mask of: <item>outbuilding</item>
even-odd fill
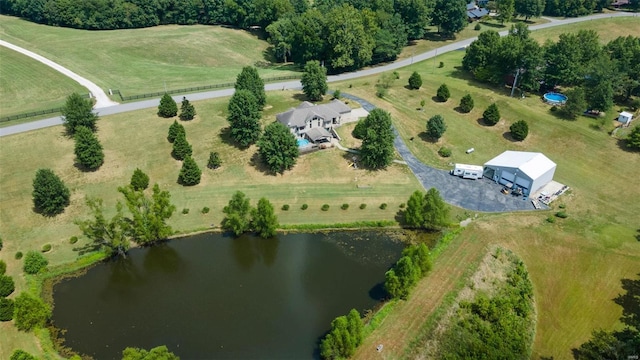
[[[618,119],[619,122],[625,125],[629,125],[633,118],[633,114],[625,111],[624,111],[620,113]]]
[[[556,164],[544,155],[542,153],[514,151],[506,151],[484,164],[484,176],[510,188],[517,188],[521,189],[523,194],[528,196],[535,193],[547,184],[552,181],[556,168]]]

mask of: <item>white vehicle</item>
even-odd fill
[[[455,176],[459,176],[466,179],[481,179],[483,176],[483,167],[477,165],[459,164],[455,164],[455,168],[449,172]]]

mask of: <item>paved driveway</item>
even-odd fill
[[[419,161],[410,151],[395,129],[394,146],[425,189],[436,188],[447,203],[473,211],[492,212],[506,212],[528,210],[535,210],[531,202],[520,197],[505,195],[500,192],[502,186],[488,179],[475,180],[463,179],[459,177],[450,175],[448,171],[432,168]],[[368,111],[375,109],[374,105],[365,100],[350,94],[343,94],[341,96],[360,103],[363,108]]]

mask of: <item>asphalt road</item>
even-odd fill
[[[438,55],[464,48],[477,38],[471,38],[443,46],[434,50],[419,54],[412,57],[381,66],[349,73],[329,76],[327,82],[335,82],[362,77],[400,68],[432,58]],[[38,129],[63,124],[60,116],[52,118],[0,128],[0,137]],[[611,14],[598,14],[585,17],[556,20],[546,23],[529,27],[531,31],[557,26],[605,18],[622,17],[640,17],[640,14],[620,12]],[[103,116],[143,109],[157,107],[159,103],[159,98],[129,103],[105,107],[95,110],[99,115]],[[188,95],[190,101],[202,100],[229,96],[233,94],[233,89],[220,90],[189,94]],[[298,80],[289,82],[273,83],[265,85],[266,90],[298,89],[302,87]],[[177,102],[181,101],[183,95],[178,95],[173,97]],[[508,31],[501,31],[500,36],[506,35]]]

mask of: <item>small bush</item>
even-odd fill
[[[519,120],[514,123],[510,126],[510,131],[513,138],[518,141],[523,141],[528,135],[528,126],[527,122],[523,120]]]
[[[439,65],[438,68],[443,68],[444,67],[444,63],[441,61],[440,63],[439,61]]]
[[[9,360],[37,360],[37,358],[29,353],[20,349],[16,349],[12,354]]]
[[[564,204],[560,204],[559,207],[561,209],[565,209],[566,207],[566,205]]]
[[[15,285],[13,280],[12,277],[5,275],[0,275],[0,297],[6,297],[10,295],[14,292],[15,288]]]
[[[24,272],[28,274],[36,274],[46,268],[48,264],[48,260],[40,253],[35,251],[28,251],[25,257],[23,268]]]
[[[361,203],[363,204],[360,204],[359,208],[362,210],[366,208],[367,205],[365,203]]]
[[[333,94],[333,98],[336,99],[340,99],[341,97],[341,91],[338,89],[336,89]]]
[[[210,212],[210,208],[208,207],[203,207],[201,211],[202,214],[206,214]]]
[[[130,183],[131,187],[135,190],[144,190],[148,188],[149,182],[149,176],[143,172],[143,171],[138,168],[136,168],[131,178]]]
[[[342,211],[343,210],[347,210],[349,208],[349,204],[345,203],[344,202],[341,206]]]
[[[17,260],[22,259],[23,255],[23,253],[19,251],[17,253],[16,251],[15,258]]]
[[[301,206],[301,210],[305,210],[309,207],[308,206],[306,203]]]
[[[186,214],[185,215],[189,213],[190,211],[190,209],[188,208],[183,208],[182,213],[182,214]]]
[[[288,204],[284,204],[282,207],[283,212],[284,211],[288,211],[290,207]]]
[[[547,217],[546,221],[549,223],[555,223],[556,220],[555,217],[554,217],[550,215],[550,216]]]
[[[6,298],[0,298],[0,321],[11,321],[13,318],[14,309],[14,305],[13,300]]]
[[[324,211],[328,211],[330,207],[328,204],[324,204],[323,206],[322,204],[321,210]]]
[[[498,123],[500,119],[500,113],[496,103],[492,103],[492,104],[488,106],[486,110],[483,113],[483,121],[488,125],[492,126]]]
[[[382,203],[379,208],[383,210],[387,208],[387,204],[386,203]]]
[[[481,26],[480,23],[476,23],[475,27],[474,28],[475,31],[477,31],[481,30]]]
[[[561,218],[563,219],[568,217],[568,214],[564,211],[560,211],[555,214],[556,217]]]
[[[77,243],[78,239],[78,237],[76,236],[72,236],[69,240],[70,244],[74,244]]]
[[[450,149],[445,147],[441,147],[438,151],[438,154],[442,157],[450,157],[451,155],[452,154]]]
[[[418,72],[414,71],[408,80],[408,84],[409,88],[415,90],[419,89],[422,85],[422,79]]]
[[[0,260],[0,275],[4,275],[6,272],[6,263],[2,260]]]
[[[401,203],[399,206],[400,209],[404,209],[406,206],[406,204],[405,203]]]
[[[437,93],[437,99],[441,102],[446,102],[450,97],[450,92],[446,84],[443,84],[438,88]]]
[[[43,246],[41,250],[44,253],[49,252],[52,248],[51,244],[47,244],[43,245]]]
[[[210,169],[216,169],[220,167],[221,165],[221,160],[218,153],[216,152],[210,152],[209,161],[208,159],[207,167]]]
[[[382,87],[378,87],[376,91],[376,96],[380,98],[384,98],[387,94],[387,89]]]
[[[551,112],[555,112],[558,111],[558,107],[555,105],[553,105],[550,109]]]
[[[400,77],[398,72],[396,70],[395,72],[394,70],[393,75],[395,79],[399,79]]]

